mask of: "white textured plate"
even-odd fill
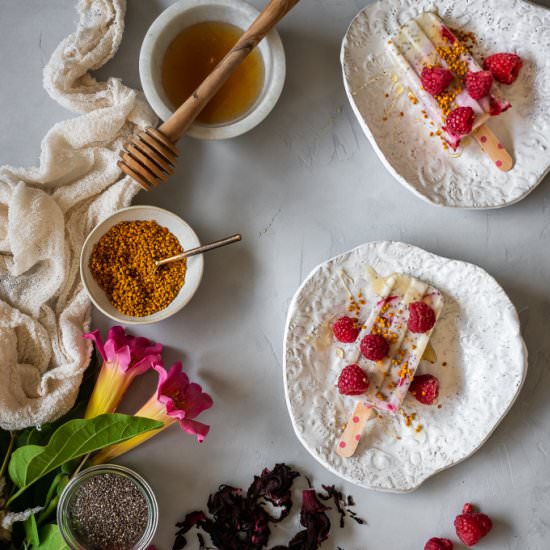
[[[474,453],[490,435],[510,408],[521,388],[527,369],[527,353],[522,339],[516,310],[499,284],[482,269],[474,265],[437,256],[407,244],[395,242],[371,242],[330,260],[315,269],[298,290],[290,306],[286,325],[284,374],[286,398],[295,432],[304,446],[321,464],[341,477],[360,486],[383,491],[405,492],[414,490],[430,476],[457,463]],[[366,312],[370,309],[373,296],[366,266],[371,266],[382,276],[397,272],[413,275],[438,288],[444,293],[445,305],[431,340],[438,359],[433,365],[423,360],[417,372],[435,374],[441,381],[439,402],[443,407],[420,405],[411,395],[406,398],[402,409],[408,414],[418,413],[412,427],[407,427],[402,416],[382,416],[370,423],[354,457],[345,460],[335,453],[336,442],[353,408],[354,398],[341,396],[334,385],[340,372],[348,362],[354,345],[335,343],[330,331],[331,320],[345,313],[348,295],[340,276],[342,269],[353,281],[349,289],[367,296]],[[421,422],[423,430],[416,433],[415,428]],[[338,356],[338,348],[346,353],[343,358]]]
[[[384,165],[399,182],[425,200],[435,205],[466,208],[497,208],[512,204],[522,199],[538,185],[550,168],[550,33],[550,10],[521,0],[472,0],[460,2],[449,0],[382,0],[368,6],[354,18],[343,40],[341,54],[345,88],[352,107],[362,128]],[[387,51],[387,39],[402,24],[425,10],[436,11],[452,27],[473,31],[479,40],[478,51],[482,55],[504,51],[516,52],[524,59],[524,65],[517,80],[512,86],[501,86],[513,105],[512,109],[490,121],[489,125],[515,158],[516,164],[510,172],[504,173],[495,168],[472,139],[468,140],[456,159],[443,150],[438,138],[430,138],[426,121],[422,120],[420,103],[412,107],[406,93],[399,94],[398,70]]]

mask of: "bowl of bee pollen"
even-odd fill
[[[204,264],[202,254],[156,268],[154,262],[201,245],[195,232],[186,222],[172,212],[152,206],[135,206],[119,210],[99,224],[90,232],[82,248],[80,260],[80,271],[82,283],[95,306],[108,317],[125,325],[151,324],[168,318],[184,307],[192,298],[201,282]]]
[[[139,68],[142,87],[149,103],[160,118],[165,121],[194,91],[200,82],[207,76],[259,14],[258,10],[242,0],[180,0],[161,13],[153,23],[146,34],[140,51]],[[230,138],[243,134],[262,122],[272,110],[281,94],[285,79],[286,67],[284,50],[278,31],[274,28],[246,58],[201,112],[187,133],[194,138],[214,140]]]

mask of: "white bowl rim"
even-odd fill
[[[195,256],[196,268],[198,272],[195,285],[191,287],[183,285],[180,292],[186,288],[187,296],[175,307],[171,308],[178,296],[165,308],[151,315],[142,317],[120,316],[107,310],[99,304],[89,287],[84,276],[84,270],[88,270],[86,261],[89,257],[88,251],[92,240],[102,228],[112,222],[116,217],[125,212],[131,211],[146,210],[153,213],[158,212],[173,218],[180,224],[185,227],[196,241],[196,246],[200,246],[200,241],[196,233],[190,225],[178,215],[168,210],[159,207],[146,205],[136,205],[119,209],[100,222],[90,231],[83,244],[81,249],[79,266],[81,282],[88,296],[96,308],[109,318],[119,323],[126,325],[140,325],[153,324],[159,322],[168,318],[180,311],[183,307],[187,305],[196,292],[201,283],[204,270],[204,260],[202,255]],[[154,315],[155,319],[151,319]]]
[[[272,68],[270,78],[264,82],[264,88],[261,96],[248,113],[236,120],[223,125],[215,126],[202,125],[197,123],[193,124],[187,132],[189,136],[200,139],[211,140],[227,139],[244,134],[262,122],[269,114],[276,104],[282,92],[286,75],[286,59],[283,45],[277,29],[273,28],[264,39],[272,59]],[[242,0],[179,0],[167,8],[153,21],[144,38],[139,55],[139,72],[142,87],[147,100],[160,119],[165,120],[173,113],[173,109],[161,98],[156,89],[151,66],[152,53],[160,35],[169,23],[175,18],[188,11],[197,7],[219,6],[233,9],[246,17],[255,19],[260,12],[253,6]]]

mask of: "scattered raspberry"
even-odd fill
[[[409,392],[421,403],[427,405],[432,405],[438,397],[439,393],[439,381],[435,376],[428,374],[420,375],[415,376],[409,388]]]
[[[473,512],[473,506],[469,503],[464,506],[462,514],[456,517],[454,524],[457,536],[468,547],[474,546],[482,538],[487,535],[492,528],[492,521],[486,514]]]
[[[369,381],[366,373],[358,364],[352,364],[345,367],[340,374],[338,381],[338,388],[340,393],[344,395],[360,395],[366,392],[369,386]]]
[[[492,85],[493,78],[491,72],[487,70],[488,71],[468,72],[465,77],[465,85],[470,96],[474,99],[478,100],[488,95]]]
[[[490,71],[495,79],[500,82],[506,84],[512,84],[516,79],[523,64],[522,60],[518,55],[510,53],[497,53],[485,59],[483,66],[483,68]]]
[[[355,342],[359,333],[359,328],[356,321],[349,317],[345,316],[338,319],[333,325],[333,334],[337,340],[343,343],[351,343]]]
[[[452,81],[453,76],[450,70],[439,67],[424,67],[421,73],[421,79],[422,85],[427,92],[434,96],[438,95],[444,91]]]
[[[434,537],[429,540],[425,545],[424,550],[453,550],[453,543],[449,539],[443,538],[438,538]]]
[[[455,136],[460,137],[471,132],[474,120],[474,110],[470,107],[458,107],[451,111],[447,116],[445,129]]]
[[[368,360],[378,361],[386,357],[389,352],[389,345],[385,338],[380,335],[370,334],[361,339],[360,348],[362,353]]]
[[[415,333],[424,333],[432,329],[436,321],[435,311],[427,304],[421,301],[410,303],[409,310],[408,329]]]

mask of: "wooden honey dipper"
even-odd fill
[[[121,153],[121,159],[118,164],[122,171],[133,178],[147,191],[165,181],[173,172],[178,153],[175,143],[185,134],[202,110],[241,63],[273,27],[296,5],[299,0],[270,0],[264,9],[243,34],[232,48],[183,104],[163,123],[157,128],[149,127],[131,137]]]

